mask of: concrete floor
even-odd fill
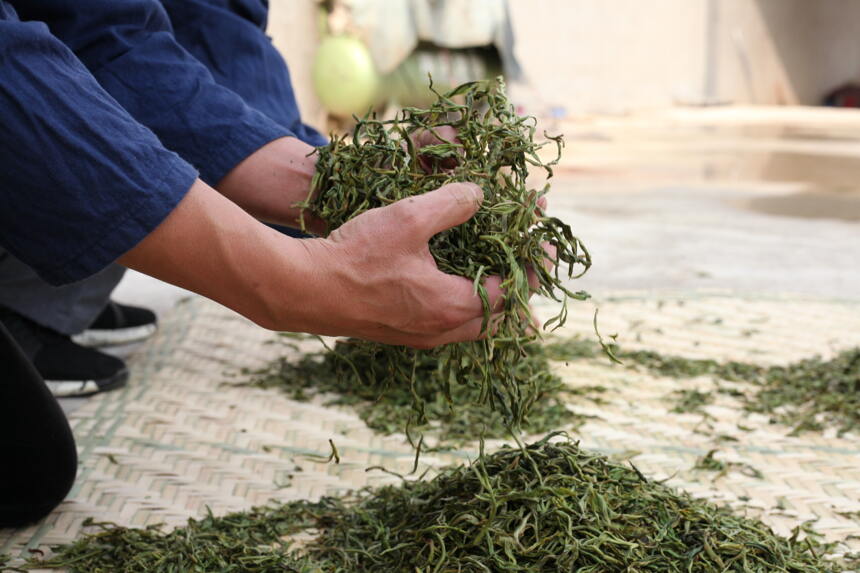
[[[594,267],[576,286],[599,297],[620,291],[684,292],[706,290],[764,294],[799,294],[825,298],[860,299],[860,112],[796,108],[762,109],[729,108],[714,110],[681,110],[660,114],[624,118],[582,119],[559,127],[567,134],[565,158],[555,173],[549,209],[568,222],[593,254]],[[130,271],[116,292],[117,300],[148,306],[164,314],[188,292]],[[80,405],[81,400],[68,400],[64,405],[70,410]],[[129,347],[120,351],[121,355],[135,351]]]
[[[597,296],[606,291],[630,290],[685,291],[706,289],[748,293],[792,293],[825,297],[852,298],[860,296],[860,223],[762,214],[749,209],[752,201],[771,196],[769,191],[750,185],[695,186],[691,185],[654,186],[644,189],[609,188],[600,192],[586,192],[583,183],[565,182],[558,186],[552,200],[554,208],[563,211],[592,254],[595,265],[577,285]]]
[[[592,252],[595,264],[580,286],[598,296],[604,291],[627,290],[684,291],[705,289],[745,293],[791,293],[832,298],[860,298],[860,112],[811,108],[720,109],[682,110],[665,115],[582,121],[565,126],[567,148],[550,196],[550,205],[570,223]]]

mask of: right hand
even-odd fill
[[[457,182],[428,193],[365,212],[322,239],[293,239],[259,223],[241,208],[198,180],[166,219],[120,259],[121,264],[219,301],[264,327],[274,330],[357,337],[389,344],[426,348],[481,338],[484,312],[480,298],[474,293],[471,279],[441,273],[429,251],[428,240],[439,232],[467,221],[477,210],[484,195],[476,185]],[[498,276],[484,280],[492,309],[499,310],[503,299]],[[537,287],[533,273],[529,272],[533,288]]]
[[[440,232],[465,222],[476,213],[484,194],[478,186],[468,183],[451,183],[431,192],[399,201],[386,207],[369,210],[341,226],[324,239],[305,240],[309,263],[319,270],[317,276],[323,282],[317,290],[318,300],[311,303],[323,310],[317,317],[314,332],[321,334],[346,335],[390,344],[426,348],[449,343],[478,339],[482,334],[484,308],[469,279],[444,273],[438,269],[428,247],[429,239]],[[490,277],[484,281],[492,308],[497,310],[501,301],[500,278]]]

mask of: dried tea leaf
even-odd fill
[[[766,525],[648,479],[637,470],[580,449],[576,443],[549,435],[540,441],[481,455],[474,463],[442,469],[435,478],[364,490],[342,497],[325,497],[317,502],[298,501],[254,509],[217,518],[210,515],[166,534],[155,528],[131,529],[102,524],[104,530],[57,549],[57,557],[34,566],[65,567],[74,572],[274,571],[344,573],[412,571],[511,572],[579,571],[588,573],[634,571],[661,573],[742,571],[750,573],[835,573],[843,568],[823,557],[837,547],[823,542],[807,523],[798,527],[790,538],[779,537]],[[299,547],[290,546],[289,537],[301,533],[313,536]]]
[[[507,437],[509,430],[501,414],[489,410],[480,400],[480,383],[463,383],[447,378],[448,372],[433,354],[419,351],[388,352],[383,346],[350,339],[338,341],[332,348],[302,354],[293,358],[282,357],[253,372],[242,384],[279,388],[293,399],[305,401],[317,395],[327,396],[326,404],[351,406],[370,428],[384,434],[391,434],[409,429],[432,434],[436,448],[454,446],[473,441],[478,437],[495,438]],[[529,406],[530,412],[521,426],[523,431],[539,434],[564,427],[578,427],[585,419],[565,406],[571,394],[592,399],[606,389],[599,387],[570,389],[552,372],[542,344],[530,343],[524,347],[524,356],[511,366],[511,375],[517,379],[517,384],[530,387],[534,400]],[[406,376],[410,377],[408,386],[399,382]],[[426,421],[420,424],[415,422],[418,416]],[[420,413],[414,409],[420,405]]]
[[[587,293],[568,290],[563,281],[582,275],[592,263],[588,252],[567,224],[542,212],[537,202],[548,191],[529,188],[529,168],[543,169],[549,178],[554,160],[544,164],[538,152],[545,143],[535,142],[535,118],[517,116],[505,95],[501,78],[494,81],[471,82],[443,95],[428,109],[405,108],[394,120],[379,120],[372,116],[359,119],[351,136],[334,136],[330,144],[317,150],[319,157],[313,183],[315,194],[302,206],[334,229],[365,211],[437,189],[445,183],[463,181],[477,183],[486,196],[478,212],[469,221],[432,237],[429,249],[441,271],[473,280],[485,306],[484,328],[489,327],[490,309],[481,278],[492,275],[500,276],[505,293],[501,317],[484,341],[449,345],[425,352],[376,344],[364,347],[373,355],[384,354],[392,367],[385,375],[392,385],[415,385],[409,366],[430,357],[441,368],[440,379],[446,381],[438,390],[453,404],[453,389],[458,383],[478,387],[477,399],[500,413],[513,428],[521,424],[541,391],[537,384],[526,383],[514,373],[515,365],[526,356],[525,346],[536,338],[528,302],[531,290],[525,269],[531,269],[537,277],[538,293],[565,303],[568,298],[586,299]],[[426,132],[436,133],[443,125],[455,129],[458,137],[417,150],[412,138]],[[424,423],[425,405],[415,404],[416,424]],[[555,248],[555,266],[548,266],[545,243]],[[562,138],[550,137],[546,143],[554,143],[560,156]],[[442,160],[455,159],[450,169],[441,169]],[[555,321],[561,324],[566,314],[563,306]],[[429,172],[421,165],[428,160],[434,167]]]
[[[736,361],[720,362],[709,359],[695,359],[666,355],[650,350],[626,351],[615,345],[612,350],[628,367],[644,369],[656,375],[682,379],[705,376],[718,380],[749,383],[755,386],[751,392],[743,393],[735,389],[723,388],[715,391],[734,396],[742,401],[746,410],[769,414],[775,422],[793,426],[793,433],[820,431],[828,426],[834,426],[840,434],[860,429],[860,348],[845,349],[829,360],[816,356],[785,365],[769,366]],[[547,357],[556,360],[571,360],[596,357],[598,346],[589,340],[573,339],[551,341],[546,348]],[[673,411],[680,412],[701,411],[701,407],[713,402],[713,394],[694,390],[682,390],[676,393],[678,401]]]

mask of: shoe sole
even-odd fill
[[[113,390],[125,386],[129,377],[129,373],[127,369],[122,369],[111,377],[98,380],[45,380],[46,385],[54,396],[58,398],[79,397],[83,397],[90,396],[94,394]]]
[[[134,343],[144,340],[152,336],[157,330],[157,324],[147,324],[135,327],[114,329],[89,329],[82,332],[71,337],[72,341],[80,346],[91,347],[103,347],[116,346]]]

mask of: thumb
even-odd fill
[[[406,199],[400,201],[401,217],[412,225],[415,237],[425,242],[438,233],[461,224],[471,218],[477,211],[484,197],[483,192],[480,187],[472,183],[459,182],[447,184],[434,191]]]

